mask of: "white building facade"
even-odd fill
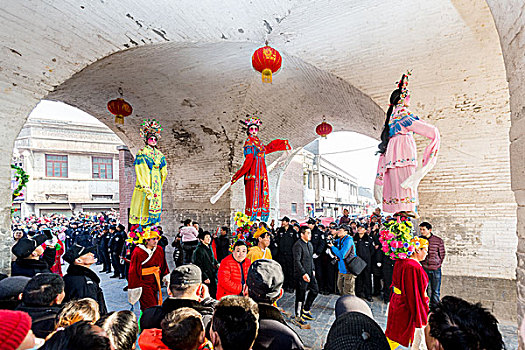
[[[283,174],[280,186],[279,201],[279,212],[281,216],[285,215],[292,218],[303,219],[307,217],[337,217],[342,215],[343,209],[348,209],[352,215],[361,215],[367,213],[370,209],[373,198],[366,198],[366,191],[359,191],[360,187],[355,177],[323,157],[319,151],[319,140],[316,140],[302,149],[296,154]]]
[[[30,118],[16,139],[13,153],[14,163],[20,165],[30,176],[27,186],[23,191],[23,195],[13,202],[14,215],[28,216],[33,214],[37,216],[54,213],[70,215],[74,212],[99,212],[119,207],[119,166],[117,146],[123,143],[109,128],[95,120],[82,122],[75,121]]]

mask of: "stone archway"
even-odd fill
[[[52,96],[66,100],[65,87],[83,89],[78,78],[67,80],[97,62],[103,72],[101,65],[107,55],[134,55],[132,50],[119,52],[135,46],[138,54],[160,57],[173,45],[181,52],[215,47],[215,53],[234,60],[241,51],[248,61],[251,51],[267,38],[286,55],[282,76],[288,87],[279,86],[279,75],[271,87],[260,85],[246,61],[235,66],[246,73],[227,91],[216,90],[200,101],[226,100],[226,122],[207,118],[208,123],[193,123],[187,132],[171,136],[189,159],[205,149],[198,144],[193,154],[183,143],[194,134],[219,150],[219,142],[234,153],[213,178],[218,188],[225,181],[224,170],[233,171],[239,163],[242,135],[237,126],[238,115],[256,110],[265,112],[268,129],[262,129],[263,137],[279,137],[283,128],[294,128],[302,132],[312,129],[305,116],[333,111],[353,111],[347,115],[378,112],[377,104],[385,109],[392,85],[406,68],[414,68],[412,88],[416,111],[442,129],[443,145],[440,164],[421,186],[422,215],[440,225],[451,253],[446,273],[456,278],[466,290],[484,282],[487,290],[495,290],[492,300],[483,299],[496,314],[507,315],[515,304],[513,297],[499,287],[515,281],[517,264],[523,260],[520,243],[517,261],[514,255],[516,243],[516,214],[518,218],[518,238],[523,236],[523,146],[523,72],[525,64],[519,53],[523,46],[524,20],[521,2],[458,0],[434,2],[412,0],[401,4],[395,0],[360,3],[341,0],[329,2],[304,0],[251,2],[223,1],[220,9],[210,4],[177,6],[166,0],[143,6],[140,2],[123,0],[117,5],[110,2],[53,5],[45,3],[10,2],[2,5],[4,26],[0,78],[0,119],[4,126],[0,133],[9,155],[15,137],[33,106],[51,91],[58,89]],[[121,80],[113,79],[110,85],[92,85],[93,101],[79,95],[71,103],[88,111],[99,108],[107,101],[103,93],[114,96]],[[179,96],[175,103],[177,112],[188,110],[175,129],[181,131],[203,109],[190,99]],[[0,159],[0,198],[8,198],[8,160],[5,156]],[[9,202],[0,201],[0,232],[8,236]],[[205,74],[191,76],[191,64],[186,72],[194,79],[213,78],[212,83],[228,75],[211,66]],[[138,106],[144,93],[133,96],[134,90],[125,88],[125,94]],[[372,136],[377,121],[369,125],[356,125]],[[238,199],[225,197],[224,208],[238,205]],[[165,78],[161,69],[151,73],[161,84]],[[132,137],[134,126],[127,124],[121,133]],[[519,282],[519,305],[524,305],[523,288]],[[155,42],[166,45],[150,45],[151,51],[137,51]],[[188,194],[174,183],[170,189]],[[511,162],[514,192],[510,188]],[[92,113],[103,120],[101,109]],[[518,280],[523,282],[522,271],[518,268]],[[231,49],[221,52],[221,42]],[[189,206],[196,208],[198,202],[189,200]],[[157,98],[171,96],[163,91]],[[512,143],[509,157],[509,129]],[[0,248],[4,252],[8,250],[5,242]],[[146,114],[156,108],[144,108]],[[3,258],[3,266],[7,266],[8,258]],[[128,66],[128,76],[135,72]],[[349,124],[341,121],[341,129]],[[288,109],[279,108],[286,102]]]
[[[355,130],[372,135],[379,134],[383,117],[381,109],[368,97],[347,83],[296,58],[283,53],[288,67],[276,76],[272,85],[262,85],[259,75],[250,70],[240,69],[257,47],[250,43],[187,44],[163,43],[114,54],[88,67],[71,78],[49,95],[50,99],[60,100],[90,113],[110,126],[135,151],[143,146],[137,131],[143,118],[154,116],[165,128],[161,148],[167,158],[170,176],[165,184],[165,198],[163,202],[165,210],[164,222],[169,232],[175,230],[182,218],[190,215],[202,223],[226,224],[232,210],[242,207],[242,185],[236,185],[214,206],[209,205],[209,199],[236,171],[242,160],[242,146],[245,136],[239,121],[248,113],[261,112],[263,119],[261,135],[263,141],[275,138],[288,138],[292,144],[301,144],[315,136],[315,126],[323,114],[332,115],[335,128]],[[114,124],[105,106],[121,87],[126,98],[134,107],[135,114],[127,119],[124,126]],[[218,219],[212,221],[207,215]]]

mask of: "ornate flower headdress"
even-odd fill
[[[247,115],[247,117],[243,122],[246,126],[253,125],[261,126],[262,125],[262,121],[259,116],[255,115]]]
[[[385,254],[392,259],[405,259],[410,257],[414,253],[415,249],[420,247],[421,241],[418,237],[414,237],[412,233],[413,224],[405,217],[401,217],[396,220],[389,221],[384,224],[385,230],[381,231],[379,239],[382,245],[382,249]]]
[[[146,138],[147,136],[152,134],[156,136],[159,140],[161,136],[160,133],[163,129],[161,125],[154,119],[145,119],[143,123],[141,125],[140,134],[142,138]]]
[[[411,75],[412,74],[410,70],[405,74],[403,74],[399,82],[396,83],[398,87],[401,91],[401,93],[400,97],[401,97],[400,101],[403,101],[409,94],[410,93],[408,89],[409,78]]]
[[[159,231],[158,227],[154,226],[149,226],[143,227],[139,225],[133,225],[128,233],[128,238],[126,241],[129,243],[139,244],[144,243],[144,240],[149,239],[156,237],[160,237]]]
[[[255,231],[254,227],[254,223],[250,221],[248,216],[241,212],[237,212],[234,218],[235,224],[237,228],[233,233],[233,238],[229,250],[232,251],[234,246],[237,241],[241,240],[247,243],[248,248],[252,246],[250,238],[254,230]]]

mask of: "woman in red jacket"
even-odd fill
[[[232,254],[223,259],[220,264],[218,272],[217,301],[218,300],[227,295],[243,295],[246,290],[246,279],[251,261],[246,258],[248,248],[246,242],[242,240],[238,240],[234,245]]]

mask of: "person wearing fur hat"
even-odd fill
[[[165,157],[158,149],[158,143],[162,129],[161,125],[154,119],[152,120],[145,120],[142,124],[140,134],[146,144],[136,155],[134,163],[136,175],[136,184],[133,193],[130,208],[129,221],[132,224],[147,225],[155,225],[160,223],[161,212],[162,208],[162,187],[167,175],[167,165]]]
[[[128,233],[130,240],[134,241],[137,245],[132,254],[131,259],[128,277],[128,299],[131,304],[134,304],[140,300],[140,309],[144,310],[150,307],[162,304],[162,300],[161,284],[164,279],[169,273],[164,251],[158,244],[160,236],[155,227],[148,226],[144,228],[136,227]]]
[[[70,264],[64,277],[65,289],[66,296],[65,301],[67,301],[85,298],[90,298],[98,302],[100,315],[106,315],[107,309],[103,292],[100,286],[100,279],[96,273],[89,268],[97,261],[94,257],[95,246],[87,248],[74,243],[69,249],[64,256],[64,260]]]
[[[48,273],[50,272],[48,264],[44,260],[40,259],[44,252],[44,248],[43,245],[47,239],[46,235],[41,234],[30,237],[24,237],[18,240],[16,244],[12,248],[12,252],[17,258],[12,264],[11,276],[23,276],[32,277],[39,273]]]

